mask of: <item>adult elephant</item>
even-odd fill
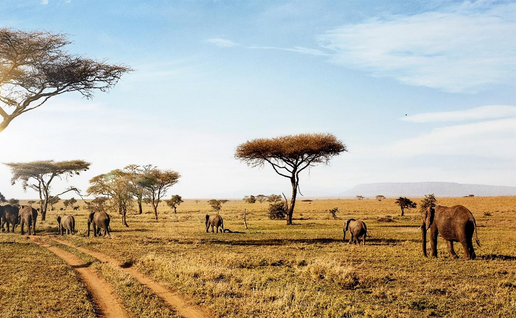
[[[350,219],[346,221],[345,226],[343,229],[343,241],[345,241],[346,236],[346,232],[349,230],[351,236],[349,241],[350,245],[352,243],[356,243],[354,244],[360,243],[360,239],[362,239],[362,244],[365,245],[366,238],[367,234],[367,228],[366,224],[362,221],[360,220]]]
[[[36,209],[32,208],[32,206],[22,206],[22,207],[19,212],[20,221],[21,225],[21,234],[24,235],[24,228],[25,224],[27,226],[27,230],[29,235],[33,235],[37,234],[35,232],[36,224],[38,213]]]
[[[75,220],[73,216],[69,215],[64,216],[61,218],[58,214],[57,218],[59,233],[61,235],[65,234],[69,234],[74,235],[75,233]]]
[[[100,229],[104,230],[104,236],[108,235],[111,239],[110,231],[109,233],[110,216],[105,212],[102,212],[99,211],[95,212],[91,212],[88,217],[88,230],[87,234],[89,238],[90,234],[90,225],[94,226],[93,227],[94,236],[100,235]]]
[[[4,213],[1,221],[2,232],[4,229],[4,224],[7,224],[7,232],[9,232],[10,228],[11,225],[12,229],[13,234],[14,232],[15,227],[18,223],[19,219],[19,207],[10,205],[1,206]]]
[[[463,246],[465,259],[475,259],[476,255],[473,248],[472,239],[474,233],[477,245],[480,246],[480,242],[478,238],[476,222],[474,216],[466,207],[459,205],[448,207],[439,205],[435,207],[429,207],[424,214],[421,228],[422,232],[422,247],[424,256],[427,257],[426,244],[426,233],[430,228],[431,255],[437,258],[437,238],[439,234],[447,241],[450,257],[454,258],[458,258],[453,247],[453,242],[460,242]]]
[[[214,216],[211,216],[207,214],[206,217],[205,226],[206,224],[206,230],[207,234],[209,231],[210,225],[212,233],[214,233],[214,228],[216,228],[216,232],[218,233],[219,231],[219,227],[223,228],[222,229],[222,233],[224,232],[224,228],[223,221],[222,217],[218,214]]]

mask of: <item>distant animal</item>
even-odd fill
[[[65,234],[69,234],[74,235],[75,233],[75,221],[74,217],[70,215],[66,215],[61,218],[58,214],[57,218],[59,234],[61,235]]]
[[[75,206],[77,207],[73,207],[73,210],[79,210],[79,206]]]
[[[95,238],[97,235],[97,233],[100,237],[100,229],[104,230],[104,236],[108,235],[111,239],[111,236],[109,230],[110,217],[106,212],[102,212],[96,211],[98,212],[91,212],[88,217],[88,223],[87,221],[88,227],[88,238],[90,235],[90,225],[94,226],[93,227],[93,231]]]
[[[7,204],[9,205],[1,206],[1,208],[3,211],[3,215],[1,221],[1,227],[3,232],[4,230],[4,225],[7,224],[7,232],[9,232],[10,228],[11,225],[12,229],[13,234],[14,232],[15,226],[18,224],[19,220],[19,208],[18,206],[14,206]]]
[[[27,227],[28,235],[33,235],[37,234],[35,232],[36,224],[38,213],[36,209],[32,208],[32,206],[22,206],[22,207],[19,211],[19,215],[21,227],[21,234],[24,235],[24,225],[28,226]]]
[[[343,229],[343,241],[347,240],[346,239],[346,233],[349,229],[350,233],[351,237],[350,236],[349,244],[353,243],[358,244],[356,243],[360,243],[360,239],[362,239],[362,244],[365,245],[366,238],[367,234],[367,229],[366,224],[362,221],[360,220],[351,219],[347,220]]]
[[[439,234],[443,238],[448,242],[448,250],[451,258],[458,258],[453,247],[453,242],[459,242],[463,245],[464,253],[464,258],[468,260],[476,258],[472,242],[473,235],[475,234],[475,240],[478,246],[480,246],[480,242],[478,238],[477,228],[475,219],[471,211],[462,205],[458,205],[450,207],[442,206],[429,207],[424,213],[421,227],[422,233],[422,248],[424,256],[427,257],[426,244],[426,235],[428,228],[430,231],[431,253],[432,257],[437,257],[437,238]]]
[[[222,217],[218,214],[214,216],[211,216],[207,214],[206,217],[205,226],[206,224],[206,230],[207,234],[209,231],[210,225],[212,233],[214,233],[214,228],[216,228],[216,233],[220,232],[219,231],[219,227],[223,228],[221,232],[224,232],[224,228],[223,221]]]
[[[62,211],[66,210],[63,208],[58,209],[61,211]]]

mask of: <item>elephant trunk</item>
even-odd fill
[[[345,241],[346,235],[346,231],[348,230],[344,229],[343,232],[343,241]]]
[[[426,238],[427,230],[425,225],[424,224],[421,226],[422,236],[422,250],[425,257],[427,257],[426,242]]]

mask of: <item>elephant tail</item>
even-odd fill
[[[479,247],[481,246],[478,236],[477,225],[476,226],[476,221],[474,221],[474,225],[475,239],[476,242]]]

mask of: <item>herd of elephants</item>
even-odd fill
[[[462,244],[464,251],[464,258],[470,260],[476,257],[472,242],[474,234],[476,243],[480,246],[475,218],[467,208],[461,205],[450,207],[436,205],[427,208],[422,215],[422,249],[424,256],[427,256],[426,243],[426,234],[430,229],[431,255],[437,258],[437,238],[439,234],[447,241],[449,254],[453,258],[459,258],[454,250],[453,243],[458,242]],[[28,235],[35,235],[35,230],[38,211],[30,206],[5,205],[0,207],[0,220],[2,232],[6,230],[3,226],[7,225],[7,232],[14,231],[16,225],[20,224],[22,236],[25,234],[23,226],[27,226]],[[90,227],[93,227],[94,236],[102,235],[111,237],[110,232],[110,216],[105,212],[98,211],[89,213],[87,223],[88,227],[87,236],[90,236]],[[351,236],[348,243],[361,243],[365,245],[367,234],[367,226],[362,220],[349,219],[344,223],[343,234],[343,240],[346,241],[346,234],[349,230]],[[62,217],[57,216],[59,234],[75,234],[75,220],[73,216],[67,215]],[[207,215],[205,220],[206,232],[211,228],[211,233],[218,232],[220,227],[222,232],[233,232],[228,229],[224,229],[223,218],[218,214],[213,216]]]

